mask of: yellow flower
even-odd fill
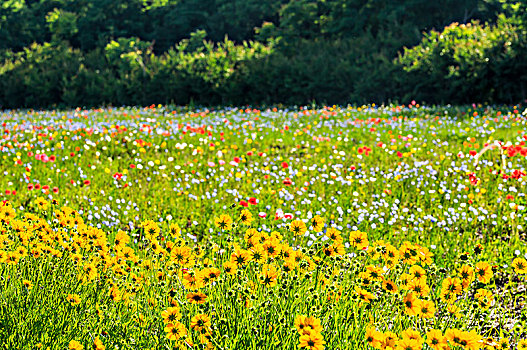
[[[405,297],[403,300],[403,303],[405,311],[408,315],[413,316],[417,315],[419,308],[419,304],[418,300],[413,292],[409,292]]]
[[[227,273],[228,275],[232,275],[236,274],[237,268],[237,264],[233,262],[229,261],[228,261],[223,264],[223,268],[226,274]]]
[[[445,344],[446,344],[445,338],[442,334],[441,331],[435,329],[431,329],[426,335],[426,343],[434,350],[441,350],[443,349]]]
[[[486,262],[478,262],[475,266],[475,274],[480,282],[485,283],[485,284],[490,282],[490,280],[493,276],[493,272],[491,266]]]
[[[418,314],[420,317],[427,318],[433,318],[436,310],[434,303],[430,300],[419,300],[418,303]]]
[[[166,325],[165,329],[164,329],[167,334],[166,333],[166,338],[170,340],[178,340],[184,337],[187,333],[187,331],[185,327],[182,323],[176,321],[176,322]]]
[[[311,220],[310,224],[313,229],[314,232],[320,232],[323,230],[324,226],[324,219],[318,215],[315,215]]]
[[[422,344],[418,341],[415,339],[401,339],[397,344],[397,349],[412,350],[421,350],[422,348]]]
[[[309,350],[323,350],[325,342],[322,335],[319,333],[313,331],[306,334],[305,334],[301,336],[300,337],[299,347],[308,349]]]
[[[81,300],[79,295],[75,294],[68,294],[67,298],[66,298],[68,302],[72,305],[77,305],[79,304]]]
[[[36,201],[37,206],[42,210],[47,210],[49,203],[44,198],[40,197],[38,197]]]
[[[372,347],[374,348],[378,348],[383,340],[383,335],[372,327],[368,327],[366,330],[365,339],[366,343]]]
[[[93,346],[94,350],[105,350],[106,348],[102,342],[97,336],[94,340],[94,344]]]
[[[305,224],[302,220],[295,220],[290,223],[290,231],[294,233],[294,235],[299,236],[303,235],[307,230],[307,228]]]
[[[368,247],[369,243],[368,241],[367,234],[363,232],[357,231],[352,231],[349,236],[350,244],[352,245],[359,250],[362,250]]]
[[[201,333],[205,330],[206,330],[210,329],[211,325],[211,321],[209,316],[206,314],[199,314],[194,316],[191,320],[191,328]]]
[[[231,217],[228,215],[223,214],[216,218],[215,219],[215,223],[216,227],[222,230],[231,230],[232,228],[233,221]]]
[[[391,293],[397,293],[398,289],[396,284],[392,281],[388,279],[385,279],[382,285],[383,289]]]
[[[181,233],[181,229],[177,223],[173,223],[169,225],[169,229],[170,235],[174,238],[175,238],[179,237]]]
[[[420,343],[418,344],[423,344],[423,340],[422,337],[419,332],[411,329],[405,329],[401,334],[401,338],[404,340],[415,340]]]
[[[239,220],[244,224],[246,225],[250,225],[253,220],[253,216],[251,212],[249,210],[245,209],[241,212]]]
[[[462,287],[465,289],[473,282],[475,278],[474,273],[474,269],[472,266],[468,265],[463,265],[465,266],[462,266],[458,273],[458,275],[462,282]]]
[[[527,260],[523,258],[515,258],[512,263],[512,266],[517,274],[527,274]]]
[[[180,310],[179,307],[169,307],[169,308],[161,312],[161,315],[165,324],[173,323],[174,321],[178,320],[181,316]]]
[[[187,300],[192,304],[203,304],[206,302],[207,296],[204,294],[200,292],[194,292],[196,293],[191,292],[186,295]]]
[[[75,340],[71,340],[68,348],[71,350],[83,350],[84,348],[82,344]]]
[[[478,289],[475,295],[475,297],[478,302],[480,308],[484,310],[486,310],[490,307],[492,302],[494,298],[493,294],[489,291],[484,289]]]
[[[29,290],[31,290],[33,287],[33,283],[31,281],[27,280],[23,280],[23,285]]]

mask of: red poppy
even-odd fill
[[[293,185],[292,184],[292,180],[288,178],[287,178],[283,180],[283,184],[287,186]]]
[[[11,191],[10,190],[6,190],[5,193],[6,195],[10,195],[11,193]]]
[[[52,191],[53,191],[56,195],[59,191],[58,187],[53,187]]]
[[[90,181],[88,180],[84,180],[84,182],[83,182],[85,186],[86,186],[90,185]]]
[[[248,151],[247,154],[248,156],[252,156],[253,154],[253,152],[252,151]]]
[[[37,183],[35,186],[36,191],[37,190],[40,190],[41,189],[41,185]]]
[[[242,200],[241,199],[240,204],[241,206],[248,207],[248,203],[246,201]]]
[[[288,163],[286,162],[282,162],[282,166],[284,169],[288,168]]]
[[[34,185],[33,184],[29,184],[27,188],[29,189],[27,190],[31,190],[30,191],[34,189]]]
[[[234,157],[234,161],[237,163],[241,162],[240,161],[240,158],[238,157]]]
[[[49,161],[54,162],[56,160],[56,156],[55,155],[51,155],[49,158]]]
[[[257,204],[257,199],[253,197],[250,197],[249,202],[250,204],[255,205]]]
[[[134,164],[130,164],[130,168],[132,168],[132,169],[136,167]]]
[[[43,186],[42,187],[43,190],[48,190],[49,188],[49,186],[47,185],[45,185]]]
[[[16,195],[17,191],[16,193],[16,190],[14,190],[10,193],[13,195]]]

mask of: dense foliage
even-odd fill
[[[525,96],[525,5],[508,1],[486,0],[397,1],[349,0],[274,0],[258,1],[236,0],[89,0],[8,0],[0,5],[0,108],[27,107],[121,105],[147,105],[151,103],[204,104],[268,104],[347,103],[382,102],[413,97],[430,102],[521,102]]]
[[[58,111],[11,111],[0,114],[4,133],[0,147],[0,349],[98,350],[175,349],[431,350],[527,350],[527,313],[525,288],[527,272],[527,228],[526,110],[493,107],[435,108],[411,104],[406,106],[306,109],[250,109],[194,110],[159,106]]]

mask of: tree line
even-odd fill
[[[429,103],[515,103],[524,101],[527,92],[526,41],[527,6],[522,2],[498,0],[122,0],[4,0],[0,6],[0,108],[119,105],[145,105],[163,103],[214,105],[339,103],[392,102],[413,99]]]

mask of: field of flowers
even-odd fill
[[[2,111],[1,116],[0,171],[0,349],[325,349],[527,349],[526,277],[527,273],[527,150],[526,113],[520,107],[426,107],[414,103],[406,106],[327,107],[318,109],[185,109],[160,106],[59,111]]]

